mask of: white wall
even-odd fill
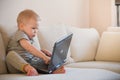
[[[35,11],[35,12],[39,14],[42,20],[40,24],[40,26],[46,26],[57,25],[62,24],[74,26],[81,27],[89,27],[89,0],[0,0],[0,33],[1,31],[4,36],[2,36],[4,40],[5,45],[7,46],[7,44],[9,37],[10,36],[15,32],[17,28],[16,25],[16,19],[19,12],[25,9],[31,9]]]
[[[100,34],[103,34],[101,33],[107,29],[107,28],[112,26],[116,26],[116,12],[115,8],[116,10],[115,6],[115,2],[114,4],[115,0],[90,0],[90,27],[93,27],[97,29],[98,30]]]
[[[81,27],[89,27],[89,0],[0,0],[0,25],[3,26],[7,27],[11,27],[16,25],[16,18],[19,12],[25,9],[32,9],[39,14],[42,20],[40,25],[43,26],[49,25],[64,24],[76,26]]]
[[[95,28],[101,33],[107,29],[107,27],[114,26],[116,26],[116,8],[114,4],[114,1],[116,0],[0,0],[0,26],[11,28],[11,27],[16,26],[16,18],[19,12],[25,9],[32,9],[39,14],[42,20],[40,24],[42,26],[46,26],[59,24],[63,24],[75,26],[80,27],[90,27],[88,26]]]

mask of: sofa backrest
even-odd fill
[[[17,26],[9,26],[11,27],[5,26],[1,26],[0,24],[0,30],[3,40],[3,41],[5,45],[5,50],[7,48],[8,42],[10,38],[15,32],[17,30]]]
[[[41,48],[46,49],[52,52],[54,44],[59,38],[67,34],[66,29],[64,26],[60,25],[56,25],[52,26],[40,26],[39,29],[38,35],[41,47]],[[70,57],[71,53],[69,48],[67,59],[67,63],[74,62],[72,58]]]
[[[71,55],[74,60],[78,62],[83,61],[92,61],[96,58],[95,57],[97,51],[99,40],[99,35],[97,31],[93,28],[85,28],[71,27],[67,27],[67,32],[72,32],[73,34],[73,38],[71,44]]]
[[[3,41],[1,34],[0,32],[0,74],[7,73],[7,68],[5,62],[5,55],[6,57],[5,49]]]
[[[86,28],[88,29],[83,28],[85,29],[75,27],[67,26],[69,27],[62,25],[57,25],[53,26],[43,26],[39,27],[38,38],[39,36],[39,43],[37,37],[36,38],[36,39],[38,43],[34,44],[38,46],[38,49],[43,48],[47,49],[51,51],[52,51],[53,45],[55,42],[57,40],[62,36],[69,33],[70,32],[74,33],[73,34],[73,36],[70,47],[67,58],[67,63],[70,63],[76,61],[91,61],[91,60],[93,61],[97,50],[97,46],[99,42],[99,36],[98,32],[94,29],[90,29]],[[0,60],[0,67],[1,71],[0,73],[6,73],[7,71],[5,62],[6,50],[8,42],[11,36],[17,29],[17,27],[14,27],[14,26],[9,29],[4,27],[0,27],[0,31],[1,33],[0,37],[1,37],[2,34],[2,38],[0,38],[0,53],[1,54],[0,57],[1,57]],[[40,46],[39,44],[40,42]]]
[[[53,26],[44,26],[43,28],[43,26],[39,28],[39,38],[40,44],[42,48],[45,48],[51,51],[52,51],[53,46],[56,40],[60,38],[62,36],[69,33],[70,32],[74,33],[73,34],[73,37],[71,42],[69,54],[68,57],[71,59],[68,61],[92,61],[96,58],[95,57],[97,51],[97,47],[99,42],[99,36],[98,32],[95,29],[91,28],[93,29],[87,28],[85,29],[74,27],[62,25],[57,25]]]
[[[120,32],[120,27],[108,27],[107,32]]]
[[[105,33],[104,31],[101,37],[98,49],[97,54],[95,58],[96,60],[103,61],[113,61],[117,62],[115,61],[120,62],[120,27],[109,27]]]

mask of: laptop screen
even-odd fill
[[[64,64],[67,57],[67,55],[70,44],[72,37],[73,34],[72,33],[70,34],[65,36],[61,39],[57,41],[56,42],[54,45],[53,51],[51,59],[50,66],[48,66],[48,68],[50,71],[54,71],[55,70]]]

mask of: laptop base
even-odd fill
[[[45,74],[51,74],[48,70],[44,69],[37,69],[38,73]]]

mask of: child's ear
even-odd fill
[[[21,29],[22,30],[24,26],[24,24],[22,23],[19,24],[19,29]]]

